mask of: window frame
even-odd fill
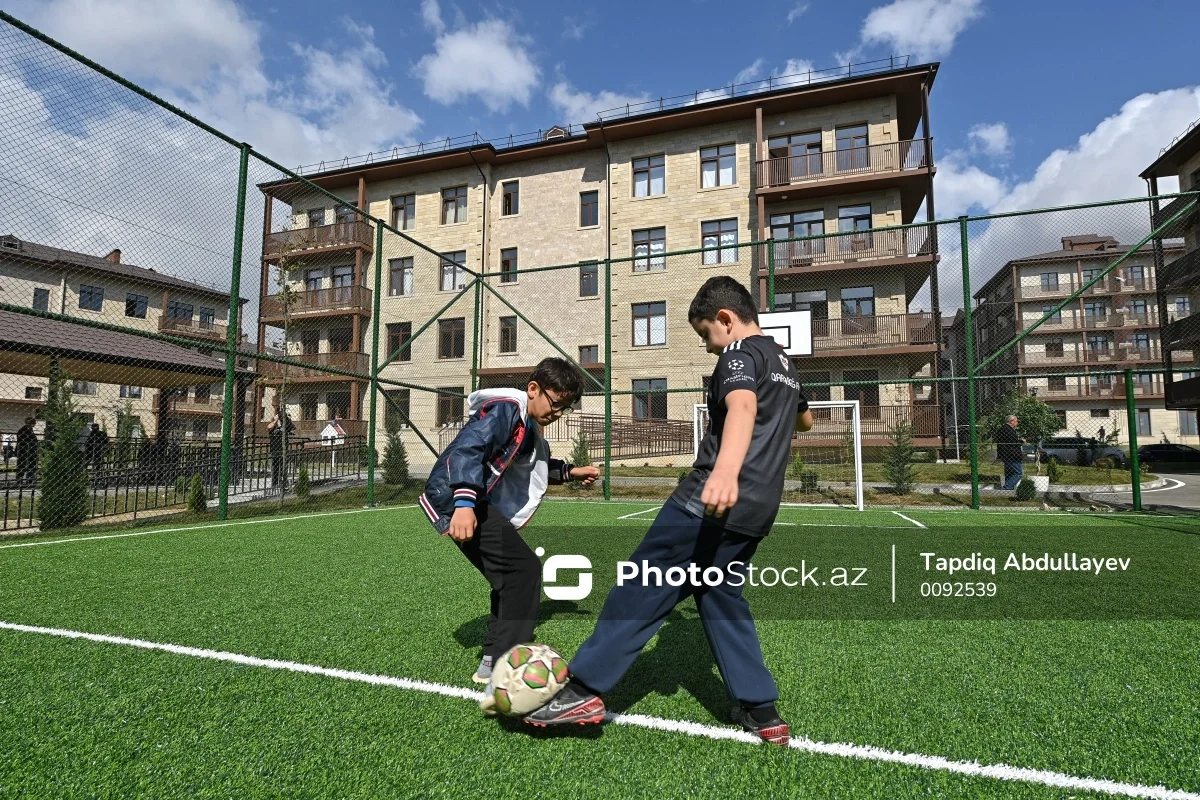
[[[519,216],[520,212],[520,179],[514,179],[501,182],[501,217],[508,217]]]
[[[80,310],[85,310],[99,313],[103,311],[104,295],[104,287],[81,283],[79,286],[79,293],[78,306]]]
[[[518,247],[502,248],[500,254],[500,283],[505,284],[518,283],[519,259]]]
[[[465,358],[465,317],[442,319],[438,320],[438,342],[437,359],[442,360],[451,360]]]
[[[444,428],[456,424],[460,424],[464,421],[465,413],[465,398],[460,395],[464,387],[456,386],[444,387],[436,387],[437,395],[437,400],[435,408],[435,423],[437,428]],[[447,392],[456,392],[460,394],[444,394]]]
[[[738,185],[737,176],[737,159],[736,142],[707,146],[699,149],[700,165],[700,190],[734,187]],[[713,172],[715,183],[709,186],[705,184],[706,174],[705,170],[707,165],[714,165]],[[729,160],[730,178],[728,182],[722,182],[722,163],[727,159]],[[729,152],[721,152],[727,149]]]
[[[631,183],[632,196],[634,199],[666,196],[665,163],[665,153],[631,158],[631,166],[633,177]],[[653,192],[656,170],[660,171],[658,176],[661,183],[661,191]],[[642,179],[644,175],[645,194],[638,194],[639,183]]]
[[[31,308],[42,313],[49,313],[50,290],[43,287],[35,287],[33,290],[33,298]],[[40,298],[43,302],[39,302]]]
[[[386,323],[385,334],[386,353],[384,359],[392,359],[396,362],[406,362],[411,361],[412,357],[411,345],[406,345],[412,338],[412,321],[400,321],[392,323]],[[395,339],[395,346],[392,345]]]
[[[595,298],[599,296],[599,262],[593,261],[581,262],[579,266],[580,271],[579,276],[579,298]],[[589,292],[586,291],[589,275],[593,284],[593,291]]]
[[[665,256],[666,250],[666,226],[660,226],[651,228],[635,229],[631,231],[631,244],[633,256],[633,273],[665,272],[667,267]],[[639,256],[638,250],[639,246],[645,246],[646,252]],[[656,253],[654,248],[657,243],[661,248]],[[660,237],[654,235],[661,232]],[[638,239],[643,235],[642,242]]]
[[[600,194],[598,190],[588,190],[579,193],[579,228],[584,229],[596,228],[600,226],[599,215]],[[595,219],[595,222],[587,223],[584,218],[585,208],[590,207]],[[585,202],[585,196],[590,195],[594,196],[594,201],[590,202]]]
[[[738,264],[740,251],[738,237],[740,222],[737,217],[713,220],[701,221],[702,266],[716,266],[724,264]],[[732,233],[733,239],[732,244],[724,244],[724,238],[727,233]],[[711,247],[706,243],[709,237],[715,237],[717,243]],[[717,226],[715,232],[705,232],[709,226]]]
[[[148,296],[138,294],[134,292],[127,292],[125,302],[125,316],[129,318],[146,319],[148,310]],[[132,302],[134,313],[130,313]]]
[[[195,315],[195,304],[185,302],[178,300],[169,300],[164,310],[164,316],[169,319],[185,321],[190,324]],[[188,312],[186,316],[181,313],[185,308]]]
[[[384,416],[385,430],[400,430],[409,429],[412,417],[411,408],[411,390],[407,388],[386,389],[381,392],[385,395],[384,404]],[[404,419],[398,419],[402,413]],[[391,424],[394,419],[396,424]]]
[[[414,257],[408,256],[389,259],[389,272],[388,297],[410,297],[414,295],[415,286],[414,271]],[[396,291],[396,274],[398,270],[401,277],[400,291]]]
[[[667,301],[653,301],[631,304],[632,335],[631,340],[631,346],[640,348],[647,347],[659,347],[667,345],[667,320],[666,311]],[[638,344],[639,323],[640,320],[645,320],[645,343]],[[657,319],[661,319],[661,335],[662,341],[654,341],[655,326],[653,322]],[[661,307],[661,313],[658,313],[658,307]]]
[[[441,226],[467,223],[468,185],[459,185],[441,189]],[[452,215],[452,220],[447,218]]]
[[[457,292],[465,288],[467,275],[465,268],[466,258],[466,250],[459,250],[440,253],[439,264],[440,269],[439,280],[439,292]],[[447,288],[447,276],[451,277],[451,288]],[[448,272],[448,268],[453,264],[453,269]]]
[[[416,214],[416,193],[407,193],[400,195],[395,195],[390,198],[391,208],[391,225],[398,230],[410,230],[415,228]],[[400,215],[401,211],[405,212],[402,219]]]
[[[599,344],[583,345],[578,347],[578,360],[581,365],[599,364],[600,360]],[[594,358],[589,360],[585,355],[585,351],[594,351]]]
[[[123,384],[119,386],[119,399],[142,399],[143,395],[143,386],[125,385]]]
[[[498,352],[502,354],[516,354],[518,350],[517,328],[518,318],[514,315],[498,317]]]
[[[669,418],[668,398],[669,394],[669,386],[667,377],[631,379],[631,414],[634,419],[645,420],[665,420]],[[639,413],[639,405],[643,406],[644,413]],[[661,405],[661,416],[655,413]]]

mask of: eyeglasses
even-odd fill
[[[552,413],[558,414],[561,416],[569,415],[574,409],[571,401],[556,401],[547,393],[547,399],[551,401],[550,409]]]

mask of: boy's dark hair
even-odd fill
[[[688,316],[689,322],[704,321],[714,321],[719,310],[724,309],[731,311],[744,323],[758,323],[758,310],[748,290],[736,280],[727,276],[716,276],[706,280],[697,293],[689,308]]]
[[[582,379],[577,369],[565,359],[556,357],[547,357],[537,364],[529,376],[527,382],[536,382],[543,390],[548,389],[556,392],[564,403],[573,403],[579,399],[582,394]]]

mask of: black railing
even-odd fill
[[[842,178],[855,175],[876,174],[923,169],[932,165],[930,139],[917,139],[795,155],[773,157],[758,162],[758,186],[763,187],[781,187],[816,181]]]

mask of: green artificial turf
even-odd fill
[[[815,796],[822,797],[1084,797],[1087,793],[621,726],[571,735],[548,735],[484,718],[469,700],[0,629],[0,796],[243,796],[332,797],[523,795],[533,797]],[[764,592],[747,594],[760,612],[759,634],[795,736],[1200,792],[1200,624],[1193,620],[788,619]],[[92,632],[469,687],[486,619],[487,586],[447,539],[435,535],[418,508],[393,509],[0,549],[0,620]],[[1175,552],[1184,568],[1200,531],[1192,519],[1160,516],[904,511],[927,531],[891,512],[786,508],[759,553],[763,560],[839,548],[856,536],[870,549],[914,536],[948,540],[985,531],[1026,544],[1074,530],[1081,546],[1137,537],[1147,558]],[[679,607],[608,700],[613,710],[725,726],[726,699],[692,603]],[[592,548],[597,560],[627,556],[652,520],[654,504],[546,503],[526,535],[555,554]],[[537,637],[570,655],[590,632],[601,595],[584,603],[545,602]]]

